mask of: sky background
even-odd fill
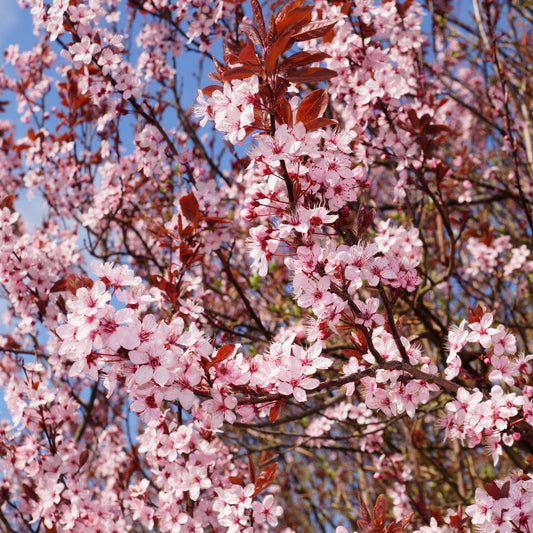
[[[19,6],[17,0],[0,0],[0,50],[4,50],[9,44],[19,43],[22,49],[27,49],[33,40],[31,16],[28,10],[22,10]]]

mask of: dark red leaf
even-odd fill
[[[249,41],[255,45],[263,46],[263,41],[262,43],[261,37],[256,27],[250,24],[244,22],[239,24],[239,29],[248,37]]]
[[[278,417],[282,406],[282,402],[280,401],[276,401],[270,410],[269,415],[272,423],[276,422],[276,421]]]
[[[79,466],[80,468],[86,463],[88,459],[90,454],[88,449],[84,449],[81,453],[80,455],[79,462]]]
[[[235,350],[235,344],[227,344],[218,349],[217,353],[213,362],[214,363],[219,363],[223,361],[232,355]]]
[[[228,479],[231,483],[235,485],[239,485],[242,487],[246,486],[244,481],[241,477],[235,476],[230,476]]]
[[[406,0],[402,3],[397,0],[395,3],[398,14],[403,18],[404,17],[406,12],[413,2],[413,0]]]
[[[223,88],[219,85],[212,84],[203,88],[202,91],[203,95],[209,98],[210,97],[212,96],[214,92],[218,90],[219,91],[223,92]]]
[[[510,492],[510,482],[508,479],[502,486],[500,490],[502,499],[503,498],[507,498],[509,496]]]
[[[13,209],[13,203],[17,196],[16,194],[12,194],[10,195],[4,196],[0,201],[0,209],[6,208],[7,207],[11,212]]]
[[[25,483],[23,483],[22,486],[23,491],[27,497],[28,497],[36,502],[40,501],[39,497],[32,487],[31,487]]]
[[[257,74],[261,74],[259,69],[253,69],[253,67],[245,67],[239,66],[237,67],[230,68],[224,72],[220,76],[221,81],[230,81],[236,79],[242,80],[250,77]]]
[[[272,483],[276,474],[277,470],[277,463],[274,463],[267,466],[262,470],[255,483],[254,497],[256,496]]]
[[[276,29],[278,36],[287,33],[294,34],[300,28],[308,24],[312,18],[313,8],[312,4],[307,6],[298,6],[288,12],[280,19],[276,23]]]
[[[271,16],[271,17],[268,24],[267,31],[266,43],[267,47],[269,45],[275,40],[276,36],[276,29],[275,16]]]
[[[273,72],[280,57],[284,52],[290,48],[291,35],[284,35],[277,38],[268,48],[265,55],[265,69],[268,75]]]
[[[314,51],[313,52],[303,51],[292,55],[280,63],[278,68],[281,70],[286,70],[292,68],[307,66],[314,63],[319,62],[331,57],[330,55],[324,52]]]
[[[263,44],[263,46],[266,41],[266,28],[261,6],[258,0],[250,0],[252,11],[253,17],[256,24],[259,35]]]
[[[415,110],[413,109],[409,109],[407,113],[410,121],[415,130],[419,130],[420,128],[420,122],[417,114]]]
[[[50,290],[51,293],[64,291],[67,290],[67,279],[65,278],[61,278],[54,283]]]
[[[389,525],[384,529],[385,533],[402,533],[407,524],[410,522],[414,514],[415,513],[410,513],[410,514],[402,518],[401,520]]]
[[[362,516],[363,522],[367,523],[371,521],[371,517],[367,507],[362,498],[359,494],[358,498]]]
[[[79,275],[75,274],[68,274],[66,277],[66,289],[75,295],[78,289],[84,287],[90,290],[94,284],[92,279],[82,274]]]
[[[193,259],[199,260],[202,256],[197,255],[195,250],[189,247],[185,242],[181,242],[179,248],[179,253],[180,261],[185,265],[190,264]],[[181,235],[184,236],[188,232],[183,231]],[[184,229],[192,228],[192,226],[188,226]]]
[[[374,516],[373,518],[375,523],[381,531],[385,525],[386,515],[386,502],[384,494],[380,494],[377,499],[374,508],[373,512]]]
[[[190,221],[194,223],[198,214],[199,210],[199,205],[193,193],[190,193],[180,198],[179,202],[183,215]]]
[[[308,122],[319,117],[323,114],[327,107],[329,99],[326,91],[322,89],[313,91],[305,96],[300,103],[297,110],[295,122]]]
[[[445,132],[450,132],[452,131],[448,126],[440,124],[433,124],[435,125],[429,124],[431,125],[427,125],[424,129],[424,132],[429,135],[434,135],[438,133]]]
[[[284,96],[278,100],[276,104],[275,111],[276,117],[281,124],[293,125],[292,114],[292,108],[287,100]]]
[[[337,72],[333,70],[320,67],[305,67],[300,69],[290,69],[284,76],[288,81],[306,83],[314,83],[328,80],[338,75]]]
[[[486,483],[485,484],[485,489],[488,494],[495,500],[497,500],[501,498],[501,493],[500,489],[496,484],[495,482],[488,482]]]
[[[248,469],[249,475],[251,482],[255,484],[256,478],[256,476],[255,467],[250,453],[247,455],[248,461]]]
[[[312,131],[321,128],[331,126],[335,126],[338,124],[336,120],[320,117],[304,123],[305,127],[306,127],[307,131]]]
[[[293,0],[287,4],[276,14],[275,19],[276,28],[279,30],[279,28],[283,21],[291,11],[293,11],[302,5],[304,0]]]
[[[253,69],[255,67],[260,67],[261,65],[258,57],[254,47],[251,41],[248,41],[244,48],[243,48],[239,54],[239,61],[245,66],[249,66]]]
[[[292,41],[302,41],[314,39],[319,38],[326,34],[329,30],[333,28],[337,21],[321,20],[323,21],[313,21],[307,24],[300,29],[297,33],[292,36]]]

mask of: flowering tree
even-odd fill
[[[280,2],[225,0],[19,0],[31,12],[38,43],[29,52],[10,45],[0,74],[1,112],[17,104],[18,120],[0,120],[0,273],[5,306],[0,377],[8,413],[0,423],[0,530],[11,532],[253,532],[522,532],[533,532],[533,382],[531,375],[533,260],[529,258],[533,227],[532,6],[526,1],[474,0],[469,13],[457,16],[450,0],[412,1],[329,0]],[[42,223],[30,227],[19,202],[30,193],[42,201]],[[194,104],[185,95],[195,83],[200,90]]]

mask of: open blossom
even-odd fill
[[[258,524],[262,524],[266,522],[271,526],[275,527],[278,523],[278,517],[283,514],[283,510],[280,506],[276,504],[274,497],[269,493],[261,502],[255,501],[251,504],[254,512],[254,519]]]
[[[172,378],[172,370],[176,367],[177,361],[177,357],[175,352],[171,350],[165,350],[161,344],[156,341],[143,344],[143,346],[129,352],[129,360],[137,366],[134,375],[136,383],[143,385],[153,379],[154,382],[161,386],[166,385]]]
[[[492,336],[499,333],[496,328],[490,327],[493,322],[493,317],[492,313],[485,313],[479,322],[474,322],[467,324],[472,331],[469,336],[469,342],[478,342],[485,348],[489,348],[492,343]]]
[[[80,42],[75,43],[70,47],[70,51],[73,55],[73,60],[81,63],[87,65],[91,62],[93,57],[99,52],[101,48],[99,44],[90,41],[89,37],[86,35],[82,37]]]
[[[322,225],[331,224],[337,220],[338,216],[333,214],[329,214],[326,208],[318,206],[310,209],[300,208],[296,215],[299,221],[299,225],[295,226],[295,230],[304,233],[306,233]]]
[[[250,237],[248,244],[250,251],[250,257],[254,260],[252,266],[260,276],[264,276],[267,274],[268,264],[279,245],[279,241],[277,238],[276,232],[272,231],[266,226],[259,226],[250,230]]]
[[[210,416],[208,429],[215,430],[221,426],[225,421],[232,423],[235,421],[236,417],[234,410],[237,405],[237,399],[233,396],[224,396],[220,391],[215,389],[211,393],[212,398],[203,402],[202,406]]]
[[[383,315],[377,312],[380,304],[379,300],[376,298],[370,298],[364,302],[356,299],[355,303],[359,309],[360,314],[354,318],[354,323],[361,324],[370,329],[374,323],[381,326],[385,323],[385,319]]]

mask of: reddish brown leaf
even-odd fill
[[[253,67],[260,67],[261,65],[254,47],[251,41],[248,41],[244,48],[243,48],[239,54],[239,61],[245,66],[250,66],[253,70]]]
[[[373,207],[367,212],[365,205],[361,203],[358,211],[356,220],[357,228],[357,233],[359,239],[362,235],[369,227],[374,219],[376,211]]]
[[[287,4],[276,14],[275,19],[276,27],[278,30],[283,21],[291,11],[293,11],[302,5],[304,0],[293,0]]]
[[[195,250],[189,247],[185,242],[181,242],[179,248],[179,253],[180,261],[185,265],[190,264],[193,259],[199,260],[202,256],[197,255]],[[182,230],[182,237],[188,232]],[[186,230],[191,227],[192,230],[192,226],[187,226]]]
[[[269,415],[272,423],[276,422],[277,419],[281,410],[282,405],[282,401],[276,401],[270,410]]]
[[[487,311],[483,304],[478,304],[476,308],[474,309],[473,309],[468,306],[468,311],[469,315],[468,319],[468,323],[480,322],[482,318]]]
[[[239,24],[239,29],[248,37],[249,41],[255,45],[264,46],[262,41],[259,33],[256,27],[250,24],[243,22]]]
[[[4,196],[0,201],[0,209],[6,208],[7,207],[11,212],[13,209],[13,203],[17,196],[16,194],[12,194],[10,195]]]
[[[275,114],[278,121],[282,124],[293,125],[292,114],[292,108],[287,100],[284,96],[278,100],[276,104],[275,110]]]
[[[312,131],[321,128],[331,126],[335,126],[338,124],[337,120],[320,117],[304,123],[305,127],[306,127],[307,131]]]
[[[269,45],[275,40],[276,36],[276,29],[275,16],[271,16],[267,28],[267,34],[266,43],[267,47]]]
[[[245,79],[257,74],[260,74],[260,70],[256,69],[253,69],[253,67],[247,67],[237,66],[239,67],[234,67],[227,70],[223,73],[220,76],[221,81],[230,81],[236,79],[240,80]]]
[[[23,483],[22,486],[23,491],[27,497],[28,497],[36,502],[40,501],[39,497],[32,487],[31,487],[25,483]]]
[[[296,30],[308,24],[311,21],[313,10],[312,4],[307,6],[298,6],[288,12],[280,19],[276,23],[276,30],[278,35],[281,35],[285,33],[289,33],[294,34]]]
[[[410,514],[402,518],[401,520],[389,525],[384,529],[385,533],[402,533],[407,524],[410,522],[414,514],[415,513],[410,513]]]
[[[303,51],[292,55],[280,63],[278,68],[281,70],[287,70],[293,68],[307,66],[314,63],[319,62],[331,57],[330,55],[324,52],[314,51],[313,52]]]
[[[360,533],[383,533],[383,530],[376,525],[372,520],[371,522],[362,526],[360,526]]]
[[[246,486],[244,481],[241,477],[235,476],[230,476],[228,479],[231,483],[235,485],[239,485],[242,487]]]
[[[30,127],[27,131],[27,136],[31,141],[35,141],[36,139],[36,135],[33,129],[31,128]]]
[[[395,3],[398,14],[403,18],[404,17],[406,12],[413,2],[413,0],[406,0],[402,3],[397,0]]]
[[[362,498],[359,494],[358,498],[362,516],[362,518],[365,523],[369,523],[371,521],[371,517],[367,507]]]
[[[272,483],[276,474],[277,470],[277,462],[272,464],[268,465],[262,470],[255,483],[254,497],[256,496]]]
[[[384,495],[380,494],[377,499],[374,508],[373,512],[374,516],[373,518],[375,523],[381,531],[385,525],[386,515],[386,500]]]
[[[450,524],[451,527],[459,531],[463,531],[463,527],[468,519],[469,518],[463,515],[463,510],[461,505],[458,505],[457,510],[457,514],[449,516]]]
[[[212,84],[203,88],[202,91],[203,95],[207,97],[211,97],[215,91],[219,91],[223,92],[223,88],[219,85]]]
[[[90,454],[88,449],[84,449],[81,453],[80,455],[79,462],[79,466],[80,468],[86,463],[88,459]]]
[[[67,290],[67,278],[62,278],[58,280],[52,285],[52,286],[50,290],[51,293],[64,291]]]
[[[247,454],[248,462],[248,469],[249,475],[251,482],[255,484],[256,478],[255,466],[254,465],[251,454]]]
[[[420,128],[420,123],[416,110],[412,109],[409,109],[407,113],[410,121],[415,130],[419,130]]]
[[[425,127],[424,132],[429,135],[434,135],[438,133],[444,132],[448,133],[452,131],[448,126],[440,124],[430,124]]]
[[[313,91],[305,96],[300,103],[297,110],[295,122],[308,122],[319,117],[323,114],[327,107],[329,99],[326,91],[322,89]]]
[[[68,274],[65,279],[66,279],[66,290],[70,291],[71,293],[75,295],[78,289],[84,287],[88,289],[92,288],[94,284],[93,280],[86,276],[81,274],[82,275],[72,274]]]
[[[171,283],[161,276],[157,275],[152,277],[152,282],[154,286],[158,288],[165,293],[171,303],[174,303],[176,299],[178,294],[177,289],[173,283]]]
[[[302,41],[314,39],[319,38],[326,34],[329,30],[333,28],[337,21],[321,20],[323,21],[313,21],[307,24],[300,29],[296,34],[292,35],[292,41]]]
[[[236,65],[239,61],[238,55],[242,48],[237,47],[233,44],[228,42],[224,42],[224,60],[227,66]]]
[[[202,221],[208,223],[215,225],[222,224],[227,224],[231,223],[231,220],[221,217],[205,217],[205,216],[201,218]]]
[[[499,500],[500,499],[502,495],[500,489],[496,484],[495,482],[488,482],[486,483],[485,484],[485,489],[488,494],[495,500]]]
[[[263,44],[263,46],[266,41],[266,28],[261,6],[258,0],[250,0],[252,11],[253,17],[256,24],[259,35]]]
[[[278,60],[283,53],[290,48],[291,35],[283,35],[274,41],[268,48],[266,52],[265,59],[265,69],[267,74],[271,74],[274,70],[276,66]]]
[[[216,356],[213,362],[214,363],[219,363],[223,361],[232,355],[235,350],[235,344],[227,344],[218,349]]]
[[[46,313],[46,309],[48,302],[48,300],[40,299],[39,297],[36,302],[39,313],[41,317],[44,317]]]
[[[190,193],[180,198],[179,202],[183,215],[190,221],[194,223],[198,214],[199,210],[199,205],[193,193]]]
[[[506,498],[509,496],[510,492],[510,482],[508,479],[502,486],[500,489],[501,495],[502,498]]]
[[[319,67],[305,67],[300,69],[289,69],[283,77],[288,81],[304,83],[314,83],[328,80],[338,75],[337,72],[330,69]]]

